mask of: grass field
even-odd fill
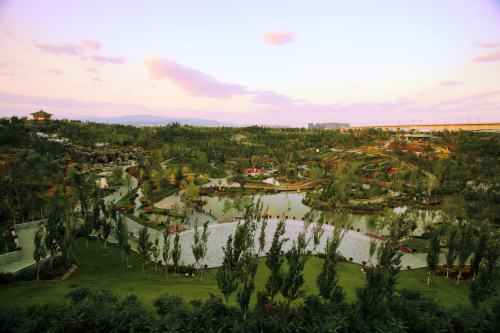
[[[216,270],[211,270],[205,273],[202,280],[169,274],[167,278],[163,272],[154,272],[153,264],[149,264],[147,276],[143,276],[141,264],[135,252],[130,261],[132,268],[127,270],[121,259],[119,250],[114,247],[103,248],[103,244],[95,241],[89,242],[89,250],[85,249],[84,240],[78,240],[77,248],[80,262],[78,270],[70,277],[64,281],[22,282],[0,286],[0,311],[6,309],[29,304],[62,301],[70,290],[77,287],[86,287],[92,289],[109,289],[121,296],[134,293],[144,302],[147,307],[152,307],[153,300],[163,294],[173,294],[182,296],[185,300],[202,299],[207,298],[210,293],[223,297],[217,287],[215,276]],[[426,269],[418,269],[409,271],[401,271],[398,287],[403,288],[418,289],[429,297],[439,300],[444,306],[451,307],[458,305],[469,305],[467,283],[462,283],[457,286],[454,282],[441,277],[436,277],[430,288],[426,284]],[[349,263],[340,263],[340,283],[347,295],[347,300],[351,303],[355,298],[355,290],[364,284],[364,275],[360,270],[360,265]],[[304,288],[307,293],[317,293],[315,281],[322,264],[322,259],[310,258],[307,262],[305,270],[305,283]],[[268,273],[267,268],[262,260],[259,266],[256,278],[256,290],[263,290]]]

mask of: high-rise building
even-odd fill
[[[338,129],[351,127],[349,123],[343,123],[330,122],[326,123],[308,123],[308,128],[311,129]]]

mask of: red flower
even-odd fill
[[[264,306],[267,311],[269,312],[273,312],[274,310],[274,304],[270,302],[266,302]]]

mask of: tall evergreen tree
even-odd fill
[[[430,285],[432,273],[435,271],[436,267],[439,263],[440,248],[441,236],[442,236],[440,228],[435,228],[430,235],[428,252],[426,257],[428,272],[427,285]]]
[[[324,216],[322,213],[319,218],[314,224],[312,228],[313,251],[313,252],[315,256],[317,252],[317,248],[324,233],[324,225],[325,221]]]
[[[44,231],[42,227],[40,227],[35,234],[34,241],[34,248],[33,257],[36,263],[37,267],[37,273],[35,281],[39,281],[40,263],[46,256],[46,252],[47,253],[45,244],[44,239]]]
[[[266,242],[266,230],[268,222],[267,214],[267,210],[265,216],[262,220],[260,227],[260,231],[258,240],[259,244],[258,254],[260,255],[265,252],[264,251]]]
[[[170,215],[167,219],[166,226],[163,233],[163,242],[162,255],[165,266],[165,275],[167,278],[168,274],[168,268],[169,262],[171,255],[170,249],[171,247],[171,234],[169,228],[170,230]]]
[[[174,238],[173,248],[171,254],[173,264],[174,272],[178,273],[178,266],[181,255],[181,250],[180,241],[179,230],[178,226],[176,226],[176,230]]]
[[[304,291],[300,289],[304,282],[303,270],[307,259],[305,255],[305,251],[307,244],[305,232],[301,232],[293,243],[292,247],[285,255],[288,265],[287,264],[288,269],[283,276],[283,282],[281,288],[281,292],[285,298],[287,298],[289,303],[303,295]]]
[[[138,240],[137,251],[143,263],[143,274],[146,275],[146,264],[151,260],[152,248],[152,244],[150,240],[150,238],[147,227],[143,226],[143,228],[139,231]]]
[[[458,284],[462,276],[465,266],[467,259],[471,256],[474,246],[474,233],[473,226],[464,219],[459,219],[458,225],[457,248],[457,252],[459,268],[459,272],[457,276],[457,284]]]
[[[338,281],[338,258],[337,251],[343,236],[343,234],[339,227],[335,227],[332,235],[327,239],[324,262],[320,273],[317,278],[317,284],[320,294],[325,300],[339,302],[343,300],[343,293]]]
[[[227,304],[232,293],[236,290],[237,286],[237,282],[236,261],[232,254],[234,254],[233,247],[233,237],[231,234],[226,241],[226,245],[223,249],[224,255],[221,267],[217,271],[216,275],[217,283],[219,290],[222,292]]]
[[[446,268],[446,277],[449,278],[449,274],[451,266],[453,265],[458,255],[457,250],[458,230],[456,225],[454,224],[449,224],[447,227],[446,240],[446,244],[448,252],[445,254],[447,267]]]
[[[283,238],[285,231],[284,217],[278,223],[273,238],[269,252],[269,255],[266,259],[266,265],[270,271],[270,275],[265,285],[266,291],[271,300],[272,301],[276,295],[281,289],[283,281],[283,271],[282,266],[284,262],[284,258],[281,254],[282,245],[289,239]]]
[[[476,241],[474,244],[474,255],[471,261],[471,269],[475,277],[478,273],[480,264],[485,254],[486,249],[488,241],[490,225],[488,219],[482,222],[480,227],[478,231],[478,236]]]

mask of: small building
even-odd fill
[[[52,114],[46,112],[41,109],[39,111],[32,113],[31,114],[31,115],[35,121],[43,121],[50,120],[52,116]]]
[[[246,174],[253,176],[262,174],[263,170],[259,168],[249,167],[251,168],[246,168],[245,171]]]

